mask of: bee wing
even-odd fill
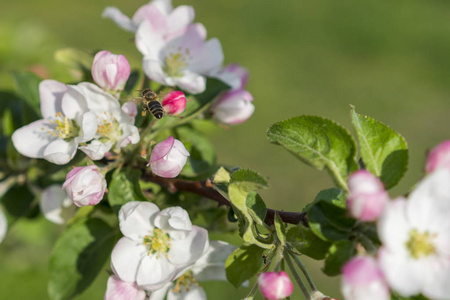
[[[137,103],[142,103],[143,99],[143,97],[138,97],[131,99]]]

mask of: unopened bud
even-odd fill
[[[172,91],[164,96],[164,98],[162,102],[162,105],[165,111],[170,115],[176,115],[180,114],[185,110],[186,104],[186,98],[183,92],[179,91]]]
[[[121,91],[124,87],[129,77],[130,73],[130,66],[128,61],[124,55],[116,55],[104,50],[99,52],[95,55],[94,60],[92,67],[92,75],[95,82],[101,87],[105,90],[110,91]]]
[[[147,165],[151,167],[153,173],[161,177],[168,178],[173,178],[177,176],[181,171],[187,161],[187,157],[191,156],[184,146],[179,140],[175,139],[172,136],[157,144],[153,149],[151,154],[150,161]]]
[[[445,167],[450,169],[450,140],[448,140],[443,142],[434,148],[429,154],[426,161],[425,171],[426,173],[430,173],[434,171],[436,169],[440,167]]]
[[[248,92],[244,90],[230,90],[220,95],[212,106],[211,110],[213,115],[215,119],[222,123],[230,125],[237,124],[241,123],[249,119],[254,112],[255,108],[252,103],[253,99],[252,95]]]
[[[289,277],[286,272],[282,271],[278,272],[269,272],[260,274],[258,278],[258,284],[261,291],[264,297],[271,300],[283,299],[291,295],[293,291],[293,285]]]

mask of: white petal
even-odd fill
[[[209,242],[208,233],[206,229],[194,225],[186,238],[179,240],[171,240],[171,247],[168,253],[168,258],[171,263],[178,265],[189,264],[194,262],[197,260],[205,253],[209,246]]]
[[[84,142],[88,141],[94,138],[95,135],[98,127],[97,118],[94,112],[90,111],[83,114],[82,121],[82,131],[83,135],[81,141]]]
[[[407,207],[408,203],[406,199],[402,198],[398,198],[387,203],[386,207],[377,224],[378,234],[384,246],[390,251],[392,251],[401,255],[408,255],[405,244],[409,238],[409,231],[412,229],[407,218]]]
[[[61,215],[62,209],[65,203],[72,203],[67,194],[60,185],[55,184],[50,186],[43,191],[41,198],[39,203],[41,211],[44,215],[46,219],[54,223],[59,224],[63,224],[65,221]]]
[[[134,282],[127,282],[120,280],[117,276],[113,275],[108,278],[107,287],[105,295],[104,300],[145,300],[146,296],[145,290],[140,289]]]
[[[182,5],[177,7],[171,12],[171,13],[168,18],[169,32],[174,32],[179,30],[191,23],[192,23],[195,17],[195,12],[192,6]]]
[[[167,300],[205,300],[207,299],[205,291],[201,287],[197,285],[194,285],[190,287],[189,291],[185,291],[187,290],[182,286],[180,291],[174,292],[173,289],[170,289],[167,296]]]
[[[148,300],[164,300],[168,291],[168,289],[172,287],[172,282],[170,282],[163,287],[159,289],[152,292],[151,292],[150,296]]]
[[[152,80],[157,82],[161,84],[172,86],[174,85],[174,82],[170,82],[166,76],[164,72],[161,64],[160,61],[154,59],[149,57],[144,56],[143,63],[143,69],[145,74]]]
[[[57,136],[53,136],[47,132],[50,130],[50,124],[48,120],[38,120],[18,129],[13,133],[12,137],[12,141],[14,146],[19,153],[25,156],[32,158],[43,158],[45,149],[50,143],[58,138]]]
[[[1,209],[0,210],[0,243],[2,242],[7,232],[8,225],[7,220]]]
[[[120,208],[119,215],[120,229],[123,234],[131,239],[141,242],[143,242],[143,238],[147,235],[153,233],[153,229],[154,219],[159,212],[159,208],[155,204],[148,202],[133,201],[127,203]]]
[[[196,280],[201,281],[216,281],[214,280],[226,281],[225,266],[225,261],[230,254],[236,249],[236,246],[227,243],[222,241],[211,241],[209,247],[207,251],[200,259],[196,261],[194,265],[191,269],[193,273]]]
[[[219,40],[214,37],[206,42],[199,52],[194,53],[194,58],[189,65],[189,69],[193,72],[201,74],[207,74],[219,70],[224,60],[224,56],[221,44]]]
[[[94,140],[85,146],[79,146],[79,149],[85,153],[90,159],[94,160],[98,160],[102,159],[105,155],[110,150],[114,143],[110,142],[103,143],[98,140]]]
[[[140,24],[135,37],[136,46],[143,55],[153,59],[158,59],[161,51],[165,44],[163,37],[157,30],[155,30],[150,22],[145,21]]]
[[[55,80],[43,80],[39,85],[40,104],[41,112],[44,119],[50,118],[54,118],[57,113],[62,111],[61,104],[62,98],[65,93],[69,88],[64,84]]]
[[[173,8],[171,2],[173,1],[169,0],[154,0],[150,2],[151,4],[152,5],[158,8],[163,14],[167,15],[171,12]]]
[[[148,22],[151,26],[153,32],[162,37],[167,31],[168,26],[167,21],[167,17],[156,7],[150,3],[139,8],[134,15],[132,19],[133,23],[140,24],[144,22]]]
[[[203,92],[206,88],[206,79],[205,77],[195,73],[193,73],[189,71],[184,71],[182,77],[178,78],[175,79],[176,85],[180,87],[182,89],[192,94],[198,94]]]
[[[171,240],[178,240],[186,237],[192,228],[192,224],[186,211],[180,207],[171,207],[163,210],[157,215],[154,221],[155,226],[161,229],[170,235]]]
[[[137,284],[145,289],[150,291],[154,291],[160,289],[172,280],[176,272],[176,267],[167,260],[164,256],[156,257],[156,255],[146,255],[142,260],[141,264],[138,271],[137,278]]]
[[[86,101],[82,94],[77,91],[73,86],[69,86],[68,91],[64,95],[62,101],[62,113],[70,119],[76,119],[80,117],[84,112],[88,111]]]
[[[102,13],[102,17],[111,19],[116,24],[123,29],[131,32],[135,32],[137,30],[137,26],[132,22],[130,18],[122,13],[118,8],[114,7],[106,7]]]
[[[94,84],[87,82],[81,82],[76,87],[79,92],[81,92],[86,100],[87,106],[88,109],[94,111],[97,115],[101,115],[105,113],[105,112],[114,114],[121,111],[120,105],[118,101],[110,94],[104,91],[99,87]]]
[[[439,257],[435,256],[429,258],[426,264],[426,268],[422,274],[423,282],[422,293],[426,296],[431,299],[448,299],[450,292],[450,260],[446,257]]]
[[[68,142],[62,139],[58,139],[50,143],[45,149],[44,154],[44,158],[50,162],[61,165],[69,162],[75,155],[77,149],[77,145],[74,141]]]
[[[137,273],[142,260],[147,254],[147,248],[143,244],[139,244],[136,242],[126,237],[122,237],[117,243],[114,248],[111,255],[111,264],[112,268],[116,274],[121,280],[131,282],[135,282]]]

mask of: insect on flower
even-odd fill
[[[158,95],[150,89],[148,88],[147,88],[141,91],[142,98],[135,98],[135,100],[141,100],[143,104],[142,111],[142,116],[146,116],[147,112],[150,112],[156,119],[160,119],[162,118],[164,113],[163,108],[159,100],[158,99]]]

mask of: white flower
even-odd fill
[[[206,30],[203,25],[198,23],[189,25],[180,30],[175,34],[164,36],[146,20],[140,25],[136,35],[136,45],[140,52],[144,55],[143,62],[143,68],[146,75],[151,79],[161,84],[169,86],[178,86],[188,92],[194,94],[200,93],[204,91],[206,87],[206,80],[205,76],[218,70],[222,64],[223,58],[222,48],[220,42],[215,38],[205,41],[206,37]]]
[[[95,113],[98,123],[98,128],[95,135],[95,140],[85,146],[79,148],[88,155],[91,159],[96,160],[100,159],[112,148],[117,150],[128,145],[130,143],[135,144],[140,140],[138,128],[134,126],[134,118],[131,118],[120,106],[119,102],[111,95],[92,83],[82,82],[76,86],[77,90],[86,98],[88,108]]]
[[[434,299],[449,299],[450,291],[450,186],[450,171],[445,168],[440,168],[429,175],[409,194],[409,199],[399,198],[389,203],[386,208],[378,223],[378,232],[382,245],[378,254],[380,266],[390,286],[403,296],[409,296],[421,293],[427,297]]]
[[[66,164],[74,157],[79,143],[86,142],[92,139],[96,133],[97,129],[97,120],[95,115],[89,108],[86,99],[75,87],[66,85],[54,80],[45,80],[40,83],[39,88],[41,107],[41,112],[44,119],[38,120],[18,129],[13,133],[12,138],[13,143],[18,152],[25,156],[33,158],[43,158],[55,164]]]
[[[167,294],[167,299],[200,300],[206,299],[206,295],[203,289],[199,283],[201,281],[227,281],[225,271],[225,260],[237,247],[222,241],[211,241],[210,245],[206,253],[192,265],[179,272],[176,276],[177,279],[158,290],[151,293],[149,300],[163,300]]]
[[[41,211],[46,219],[54,223],[59,224],[64,224],[65,220],[62,215],[63,208],[71,206],[72,202],[65,191],[62,189],[61,185],[55,184],[45,189],[42,194],[40,201],[40,207]]]
[[[0,243],[2,242],[7,232],[8,227],[8,223],[6,218],[2,210],[0,208]]]
[[[200,258],[206,251],[209,245],[208,233],[205,229],[192,225],[186,211],[179,207],[172,207],[160,211],[158,207],[152,203],[133,201],[125,204],[119,211],[119,221],[120,229],[124,236],[118,242],[113,250],[111,258],[111,266],[116,275],[123,281],[130,282],[136,282],[138,286],[146,290],[152,291],[160,289],[175,278],[179,271],[192,264]]]
[[[174,33],[191,23],[194,19],[195,15],[194,9],[190,6],[183,5],[173,9],[171,2],[171,0],[154,0],[139,8],[131,19],[125,15],[118,9],[115,7],[106,7],[101,16],[112,19],[119,27],[131,32],[136,32],[139,26],[142,22],[147,21],[163,35]]]

